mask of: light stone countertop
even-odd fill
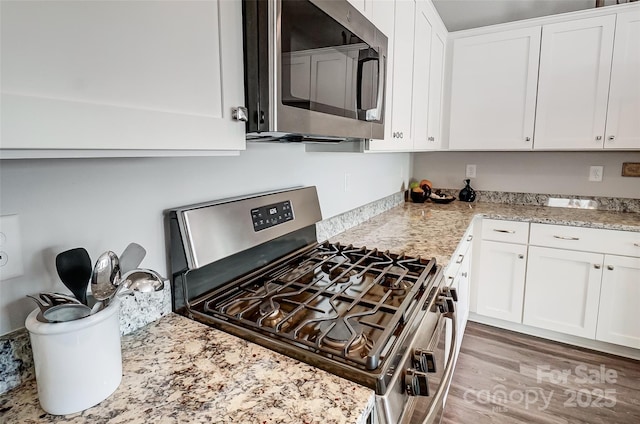
[[[0,396],[0,423],[110,423],[172,423],[313,424],[345,424],[364,423],[364,415],[373,407],[374,393],[367,388],[173,313],[122,338],[123,376],[121,384],[113,394],[97,405],[82,412],[63,416],[50,415],[41,409],[38,402],[36,382],[32,380]]]
[[[423,204],[413,203],[404,203],[381,214],[351,229],[330,238],[330,241],[385,250],[395,253],[403,252],[410,256],[435,257],[438,264],[446,266],[470,223],[477,214],[487,218],[563,225],[640,232],[640,213],[631,213],[548,207],[544,206],[514,205],[491,203],[464,203],[456,200],[448,204],[436,204],[429,202]]]
[[[195,423],[360,423],[373,404],[374,396],[371,390],[235,337],[171,313],[151,324],[123,337],[123,380],[114,394],[96,406],[80,413],[59,417],[47,414],[39,407],[35,379],[0,396],[0,423],[43,423]],[[446,265],[471,221],[477,215],[492,218],[640,232],[640,214],[486,203],[471,204],[455,201],[450,204],[422,204],[404,203],[334,237],[330,240],[415,256],[436,257],[439,264]]]

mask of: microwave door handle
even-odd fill
[[[362,118],[361,113],[364,112],[364,120],[368,121],[372,121],[381,119],[381,114],[383,94],[384,90],[381,90],[385,81],[384,76],[385,64],[383,63],[380,67],[380,57],[378,52],[371,48],[359,50],[359,53],[357,71],[357,102],[356,106],[358,110],[359,118]],[[378,62],[378,86],[376,104],[376,108],[364,110],[362,108],[362,87],[363,69],[365,62],[374,61]]]

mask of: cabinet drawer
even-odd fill
[[[505,242],[520,244],[527,244],[529,233],[529,223],[523,222],[501,220],[489,219],[484,219],[482,222],[482,239],[485,240]]]
[[[541,224],[531,224],[530,245],[550,247],[573,250],[594,252],[630,256],[640,256],[640,232],[628,232],[615,230],[597,229],[559,225]]]
[[[446,268],[444,273],[447,278],[454,278],[458,272],[461,265],[468,253],[470,254],[469,249],[471,246],[473,238],[473,224],[471,224],[467,230],[464,236],[459,243]]]

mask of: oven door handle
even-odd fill
[[[456,352],[458,347],[457,332],[457,321],[456,312],[452,311],[444,314],[445,317],[451,319],[452,331],[449,354],[448,356],[447,363],[439,386],[429,406],[422,424],[439,424],[441,415],[443,414],[444,405],[443,404],[452,379],[455,365]]]

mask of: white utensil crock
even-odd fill
[[[107,307],[93,315],[77,320],[58,323],[45,323],[37,319],[40,310],[34,310],[27,318],[25,324],[30,336],[34,359],[38,394],[41,407],[50,414],[63,415],[81,411],[97,404],[112,394],[119,385],[122,377],[122,366],[119,321],[120,301],[115,297]]]

